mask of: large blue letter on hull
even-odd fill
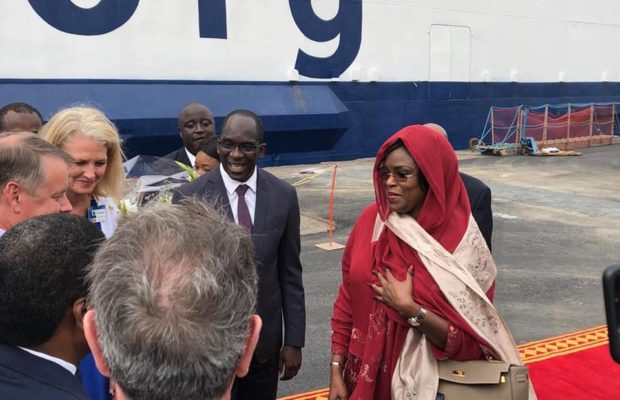
[[[139,0],[102,0],[94,7],[87,9],[77,6],[70,0],[29,0],[30,5],[38,15],[50,25],[59,30],[68,33],[80,35],[100,35],[108,33],[118,28],[127,22],[131,17],[139,4]]]
[[[333,39],[340,35],[338,48],[331,56],[324,58],[312,56],[299,49],[295,66],[301,75],[316,78],[327,78],[338,77],[351,65],[358,53],[361,43],[362,13],[362,0],[339,0],[339,7],[337,15],[329,21],[323,20],[316,15],[312,7],[311,0],[289,0],[291,11],[296,24],[303,34],[312,41],[325,42]]]

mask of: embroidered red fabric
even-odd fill
[[[367,282],[377,283],[373,271],[377,270],[384,274],[387,267],[398,280],[404,279],[409,265],[414,269],[412,293],[416,302],[449,321],[450,327],[446,349],[433,348],[433,354],[438,359],[451,358],[461,360],[476,359],[482,356],[481,345],[485,345],[448,302],[424,266],[417,253],[386,228],[377,241],[371,244],[372,233],[377,212],[384,221],[389,216],[390,210],[384,184],[377,172],[385,157],[385,150],[399,139],[411,155],[429,184],[429,189],[417,219],[418,223],[448,251],[454,252],[467,228],[470,212],[466,191],[458,173],[458,162],[455,153],[446,138],[434,131],[422,126],[409,126],[396,133],[381,146],[377,155],[373,175],[377,203],[363,211],[350,235],[343,257],[342,265],[343,281],[334,305],[332,320],[332,352],[336,354],[347,354],[349,358],[345,367],[345,377],[351,389],[350,400],[363,399],[389,398],[392,374],[410,325],[398,313],[374,299],[374,294]],[[494,286],[489,291],[488,295],[492,295]]]

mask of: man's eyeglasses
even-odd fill
[[[382,167],[377,170],[380,177],[383,181],[388,181],[389,177],[393,177],[397,182],[403,182],[407,181],[410,177],[418,175],[419,171],[408,169],[398,169],[391,172],[388,168]]]
[[[218,143],[220,146],[222,148],[229,151],[233,151],[237,147],[241,152],[246,153],[253,153],[258,149],[260,145],[259,144],[244,142],[246,143],[236,143],[232,141],[228,140],[224,140],[218,139]]]

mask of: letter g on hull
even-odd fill
[[[300,49],[298,52],[295,67],[304,76],[315,78],[330,78],[340,76],[352,63],[358,54],[361,43],[362,13],[362,0],[339,0],[339,7],[337,15],[332,19],[327,21],[318,17],[313,9],[311,0],[289,0],[289,5],[295,22],[300,30],[307,38],[319,42],[325,42],[333,39],[340,35],[338,48],[331,56],[324,58],[311,56]]]

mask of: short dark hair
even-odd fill
[[[198,152],[202,151],[203,152],[209,156],[218,160],[219,160],[219,155],[217,151],[218,140],[218,136],[211,136],[205,140],[200,146]]]
[[[256,131],[258,138],[259,143],[262,143],[264,140],[264,131],[263,124],[261,119],[258,115],[251,111],[244,109],[238,109],[229,113],[225,118],[222,125],[222,133],[226,126],[228,121],[232,116],[239,115],[251,118],[255,121]]]
[[[85,218],[65,213],[47,215],[33,218],[16,225],[7,231],[0,239],[0,342],[5,344],[28,347],[37,346],[49,340],[54,334],[66,312],[78,298],[86,296],[87,288],[85,281],[86,267],[93,259],[95,250],[104,237],[101,231]]]
[[[11,103],[7,104],[0,109],[0,132],[4,131],[5,127],[4,126],[4,118],[6,114],[10,111],[17,113],[35,113],[43,123],[43,118],[40,112],[34,107],[29,104],[21,102]]]

